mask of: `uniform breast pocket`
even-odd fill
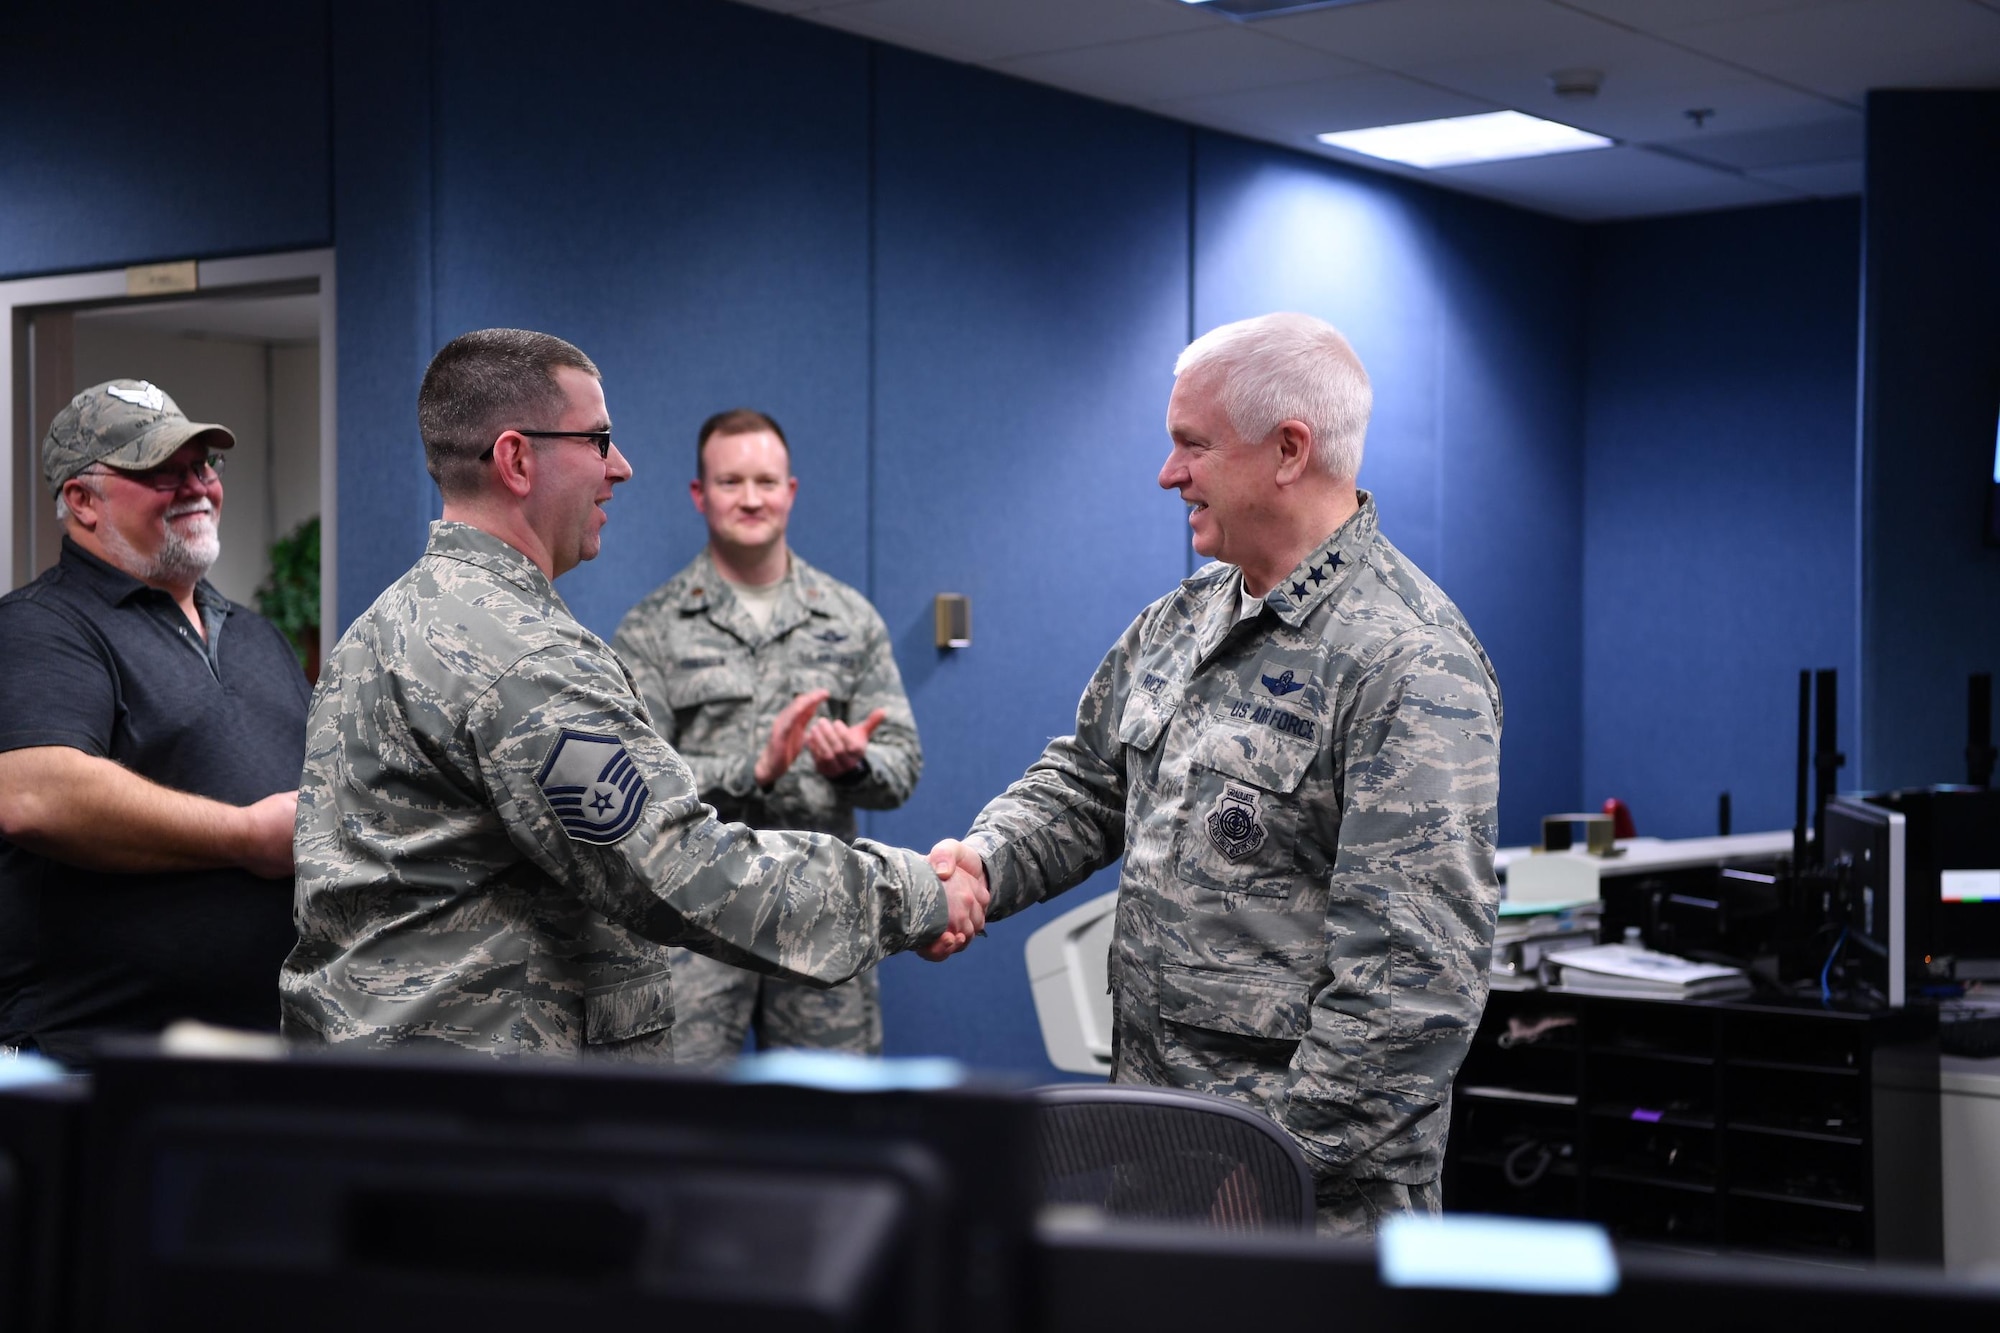
[[[1316,752],[1313,746],[1262,728],[1253,731],[1214,725],[1195,743],[1187,776],[1187,817],[1176,835],[1175,862],[1179,876],[1189,882],[1215,891],[1288,898],[1302,871],[1296,854],[1302,815],[1296,794]]]
[[[665,692],[674,717],[677,747],[699,750],[705,738],[726,735],[735,724],[755,721],[747,717],[753,696],[753,684],[747,674],[722,667],[705,669],[672,676],[666,683]]]
[[[1176,710],[1175,704],[1149,694],[1134,692],[1128,698],[1121,716],[1117,736],[1121,744],[1140,751],[1150,750],[1155,744]]]
[[[829,696],[820,712],[838,721],[853,721],[849,716],[850,706],[859,682],[860,664],[857,655],[822,649],[811,652],[796,668],[793,681],[794,693],[805,693],[825,688]]]

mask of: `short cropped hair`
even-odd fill
[[[447,343],[433,358],[422,381],[417,407],[428,472],[447,498],[476,490],[481,472],[479,457],[503,430],[552,428],[568,403],[555,373],[567,366],[601,379],[599,368],[579,348],[553,335],[525,330],[500,328],[468,332]]]
[[[1219,400],[1237,433],[1247,441],[1261,441],[1286,420],[1301,420],[1312,430],[1316,462],[1328,475],[1344,480],[1354,480],[1361,464],[1365,435],[1372,408],[1372,391],[1368,377],[1347,339],[1331,325],[1307,314],[1273,313],[1220,326],[1197,339],[1182,352],[1174,367],[1176,378],[1198,371],[1219,375]]]
[[[705,476],[705,446],[708,440],[717,435],[725,436],[757,433],[767,431],[776,436],[784,446],[789,466],[789,442],[779,424],[767,414],[750,408],[734,408],[712,415],[703,422],[698,432],[697,449],[697,479]]]

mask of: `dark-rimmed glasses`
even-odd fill
[[[585,439],[595,446],[601,457],[607,459],[613,441],[611,431],[569,431],[523,430],[515,429],[512,433],[531,438],[576,438]],[[497,436],[495,442],[478,456],[479,461],[487,461],[493,457],[497,442]]]
[[[76,475],[95,471],[97,475],[115,475],[161,492],[176,492],[189,482],[204,486],[214,483],[226,468],[227,456],[213,451],[197,462],[181,466],[162,465],[143,470],[129,470],[106,464],[95,464]]]

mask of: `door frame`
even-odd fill
[[[6,587],[18,587],[31,556],[21,549],[28,536],[17,521],[19,502],[44,503],[34,477],[24,475],[20,451],[28,446],[28,390],[33,374],[27,330],[31,316],[39,308],[138,304],[152,299],[183,300],[314,280],[319,297],[319,473],[321,530],[320,601],[322,657],[336,636],[330,613],[338,604],[337,316],[334,249],[324,248],[196,262],[196,284],[193,291],[160,296],[133,296],[129,290],[127,269],[120,268],[0,281],[0,402],[7,407],[0,415],[0,553],[4,553]],[[16,493],[22,484],[30,488],[26,497]]]

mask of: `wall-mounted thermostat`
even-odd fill
[[[939,593],[935,599],[935,624],[936,646],[941,649],[969,647],[971,640],[969,599],[964,595],[953,593]]]

